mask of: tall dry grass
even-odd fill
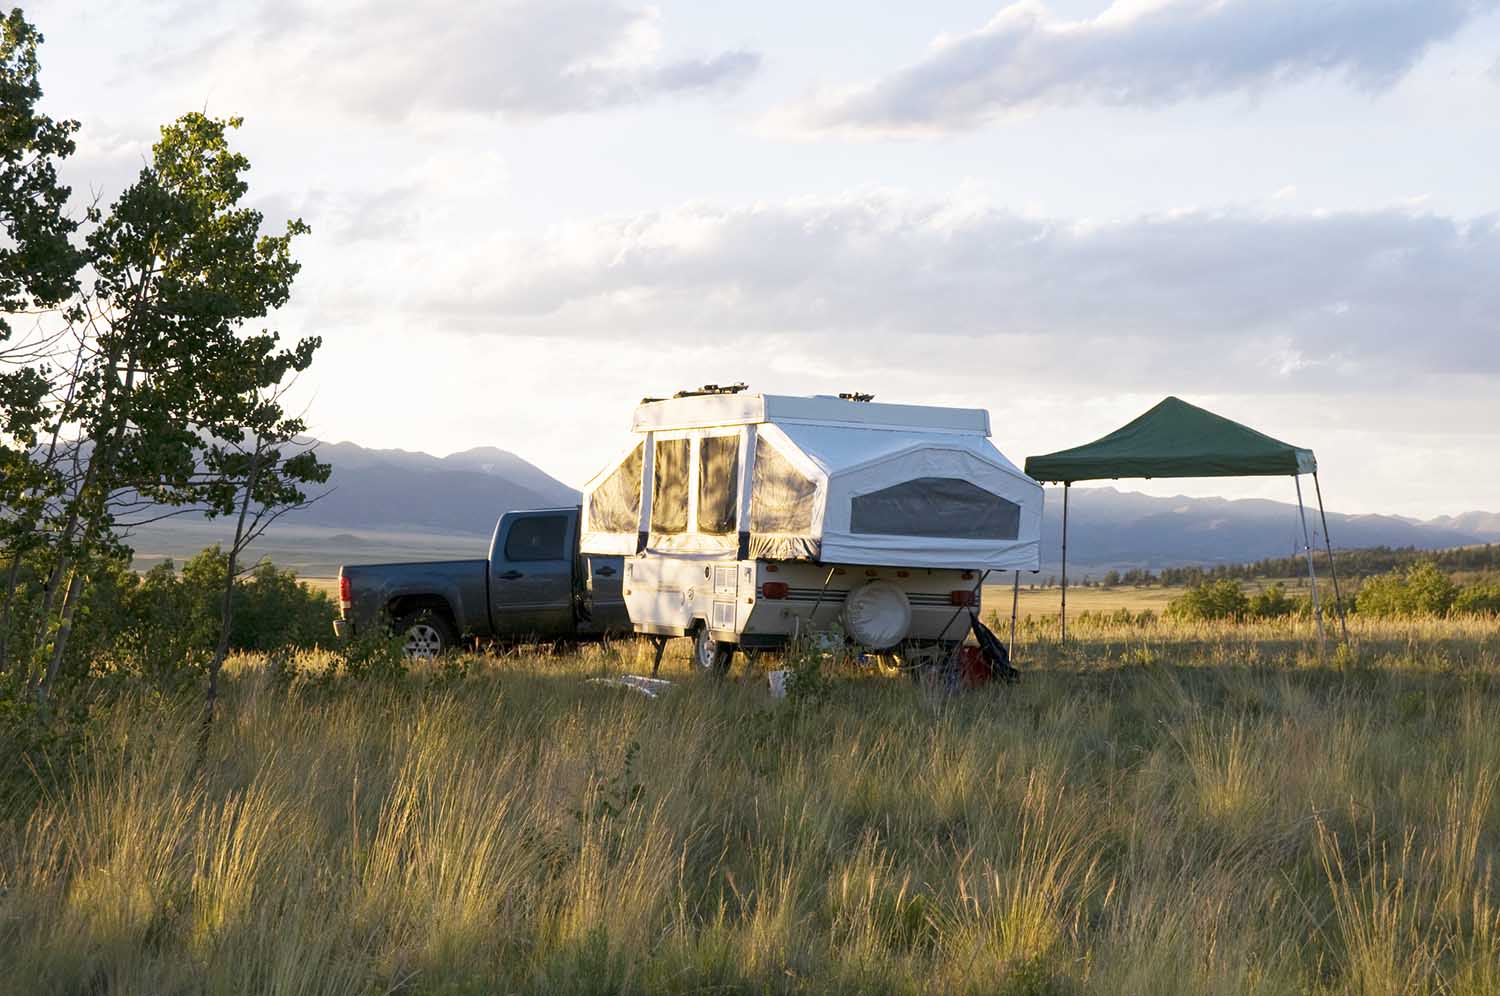
[[[583,679],[645,666],[636,649],[479,660],[467,675],[420,673],[403,682],[285,682],[255,658],[235,660],[207,764],[195,765],[196,703],[132,694],[98,715],[72,768],[36,774],[35,803],[0,820],[0,992],[24,994],[645,992],[1222,993],[1485,993],[1500,990],[1500,896],[1495,895],[1500,758],[1500,630],[1491,624],[1356,624],[1357,653],[1319,658],[1305,627],[1078,627],[1079,642],[1060,649],[1039,626],[1023,633],[1021,685],[950,698],[867,673],[849,673],[820,709],[770,702],[759,681],[712,682],[670,661],[677,688],[657,701]]]

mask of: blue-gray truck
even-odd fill
[[[633,632],[622,596],[622,557],[579,554],[579,507],[506,512],[497,523],[486,559],[341,566],[339,576],[340,615],[334,629],[340,637],[377,632],[397,633],[408,656],[429,658],[468,642],[522,643],[597,639],[603,636]]]

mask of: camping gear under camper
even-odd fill
[[[844,397],[801,397],[719,392],[643,402],[635,411],[632,443],[583,489],[583,554],[625,556],[624,599],[636,632],[661,636],[696,636],[698,663],[722,671],[736,648],[775,647],[799,636],[826,638],[833,632],[862,648],[897,652],[917,642],[958,642],[970,628],[967,609],[978,610],[980,580],[988,571],[1038,571],[1043,490],[990,443],[990,418],[985,410],[885,404]]]

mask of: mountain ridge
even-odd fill
[[[580,493],[514,453],[495,447],[478,447],[439,457],[419,451],[367,448],[345,441],[317,444],[318,453],[334,467],[327,492],[314,503],[286,515],[284,535],[319,544],[321,562],[391,555],[405,559],[442,536],[444,551],[456,546],[481,551],[499,515],[508,510],[576,505]],[[1069,526],[1069,577],[1112,568],[1150,568],[1243,563],[1302,552],[1301,522],[1295,504],[1260,498],[1154,496],[1109,486],[1089,488],[1071,488]],[[1500,542],[1500,513],[1476,511],[1424,520],[1374,513],[1347,514],[1330,511],[1327,519],[1336,549],[1384,546],[1432,549]],[[1061,488],[1048,488],[1043,525],[1042,572],[1058,573],[1061,535]],[[190,540],[199,544],[213,525],[199,520],[192,529],[182,528],[174,539],[170,522],[145,532],[162,549],[183,551]],[[1321,520],[1312,508],[1307,520],[1317,547],[1323,546]],[[396,534],[410,537],[409,543],[392,544]],[[373,541],[363,533],[384,537]]]

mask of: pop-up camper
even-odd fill
[[[584,488],[582,553],[625,555],[624,598],[636,631],[661,636],[696,636],[699,664],[726,669],[735,649],[779,646],[795,635],[841,631],[852,642],[878,651],[962,638],[985,571],[1038,570],[1043,490],[991,445],[987,411],[874,403],[854,399],[713,392],[642,402],[633,416],[636,441]]]

